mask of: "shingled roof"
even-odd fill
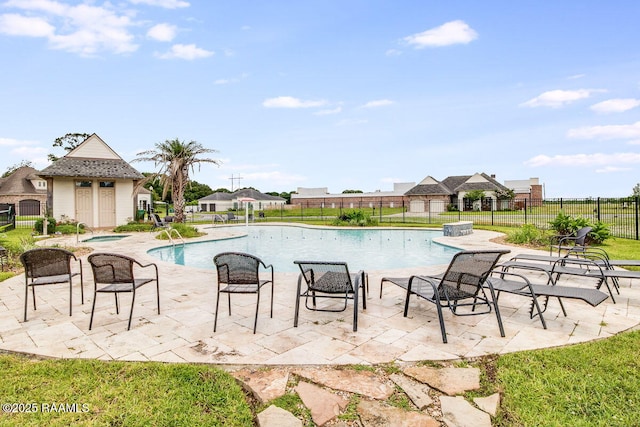
[[[285,201],[282,197],[265,194],[260,192],[256,190],[247,188],[247,189],[238,190],[233,193],[219,192],[213,193],[209,195],[199,199],[198,201],[229,201],[244,197],[252,198],[257,200],[264,201],[272,200],[275,201]]]
[[[405,193],[406,196],[429,195],[454,195],[460,192],[468,192],[473,190],[494,191],[504,191],[509,189],[485,173],[478,174],[487,181],[479,182],[468,182],[475,175],[453,176],[448,177],[440,182],[430,177],[425,178],[422,182]]]
[[[37,170],[28,166],[24,166],[17,169],[10,175],[5,178],[0,178],[0,195],[13,195],[36,194],[46,194],[47,190],[45,189],[37,189],[30,180],[39,179]]]
[[[70,177],[79,178],[83,177],[90,178],[123,179],[144,179],[143,175],[125,161],[102,140],[99,136],[94,133],[65,156],[55,161],[38,174],[42,177]]]
[[[57,176],[76,177],[126,179],[141,179],[145,177],[125,161],[121,159],[96,159],[80,158],[64,157],[57,160],[38,174],[42,177],[53,177]]]

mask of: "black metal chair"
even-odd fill
[[[231,294],[256,294],[257,298],[253,332],[256,333],[260,299],[260,292],[262,287],[271,282],[271,306],[270,317],[273,318],[274,269],[272,265],[267,265],[259,258],[250,254],[235,252],[225,252],[216,255],[213,260],[217,270],[217,295],[215,311],[214,332],[217,330],[217,322],[219,307],[220,293],[226,293],[228,297],[228,305],[229,315],[231,315]],[[260,267],[270,273],[270,279],[262,279],[260,276]]]
[[[144,285],[152,282],[156,282],[157,300],[157,306],[158,314],[160,314],[159,281],[157,264],[152,263],[143,265],[134,259],[123,255],[108,253],[97,253],[89,255],[88,260],[92,268],[94,279],[94,294],[89,329],[91,331],[94,314],[96,299],[98,293],[113,293],[115,297],[116,309],[116,313],[119,313],[118,293],[132,293],[132,299],[130,313],[127,330],[130,330],[137,289]],[[137,269],[143,269],[149,267],[154,267],[155,271],[155,277],[144,278],[135,277],[134,267]]]
[[[81,301],[84,305],[84,297],[82,267],[82,262],[72,253],[66,250],[58,248],[36,248],[25,252],[19,257],[24,267],[25,273],[25,292],[24,321],[27,322],[28,291],[31,287],[34,310],[36,310],[35,286],[69,283],[69,315],[72,316],[72,279],[76,276],[80,276]],[[77,272],[72,271],[71,262],[72,259],[78,262],[79,268]]]
[[[436,305],[443,342],[447,343],[446,331],[441,307],[448,307],[454,315],[462,316],[484,314],[491,312],[492,306],[495,311],[502,338],[505,335],[495,292],[491,283],[486,280],[502,254],[511,252],[507,250],[482,250],[480,251],[462,251],[454,255],[445,273],[437,276],[422,276],[416,275],[406,278],[383,278],[380,283],[390,282],[406,289],[404,316],[408,315],[410,296],[415,295]],[[463,313],[458,311],[459,307],[470,306],[471,310]],[[486,305],[486,310],[476,312],[476,307],[480,305]],[[486,295],[485,289],[490,290],[491,298]]]
[[[552,241],[550,247],[550,256],[553,252],[556,248],[559,256],[563,250],[568,251],[576,251],[585,248],[588,236],[592,229],[592,227],[587,226],[579,229],[574,233],[570,235],[560,235],[552,237]]]
[[[161,219],[159,215],[154,213],[151,216],[153,223],[153,227],[152,225],[151,231],[153,231],[157,229],[165,229],[170,227],[165,221]]]
[[[298,279],[294,321],[295,328],[298,324],[300,297],[305,297],[305,306],[308,310],[331,312],[340,312],[346,310],[349,299],[354,301],[353,332],[357,331],[358,301],[358,296],[362,287],[362,297],[363,309],[366,309],[366,273],[362,270],[355,274],[351,274],[345,262],[303,261],[293,261],[299,266],[301,273]],[[326,307],[322,308],[317,308],[317,298],[344,299],[344,307],[335,309]],[[306,283],[307,289],[302,292],[302,280]],[[312,298],[312,306],[309,306],[308,298]]]

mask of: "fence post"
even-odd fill
[[[636,196],[635,199],[635,204],[634,202],[636,217],[636,240],[640,240],[639,236],[638,235],[638,202],[640,201],[640,197]]]
[[[524,224],[527,224],[528,219],[527,214],[527,200],[525,197],[524,202]]]
[[[597,208],[597,212],[596,216],[598,222],[599,221],[601,220],[601,210],[600,197],[597,198],[596,210]]]
[[[405,206],[405,202],[403,199],[402,206],[403,219],[402,222],[404,223],[406,222],[406,218],[405,211],[406,211]]]

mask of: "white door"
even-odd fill
[[[76,185],[75,198],[75,220],[90,227],[93,227],[93,208],[92,189],[90,185],[86,186]]]
[[[110,181],[105,182],[100,182],[100,185],[98,193],[99,201],[99,227],[113,227],[116,225],[115,200],[115,191],[114,182]]]

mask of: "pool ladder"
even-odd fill
[[[79,242],[79,236],[80,226],[83,225],[84,225],[84,229],[88,229],[91,233],[92,235],[94,234],[93,230],[84,223],[79,222],[76,226],[76,244],[80,243]]]
[[[181,235],[177,229],[171,228],[165,228],[161,231],[167,235],[173,247],[174,245],[175,247],[175,242],[173,238],[172,237],[172,232],[175,232],[180,240],[181,240],[183,247],[185,243],[184,239]]]

